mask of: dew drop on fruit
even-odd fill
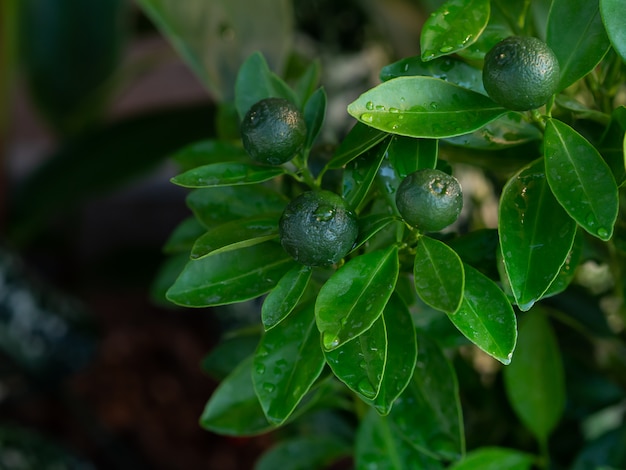
[[[333,206],[327,205],[319,205],[314,212],[314,216],[317,221],[324,222],[332,220],[335,215],[335,210]]]
[[[357,387],[359,392],[367,398],[374,398],[376,395],[376,391],[372,384],[371,383],[368,378],[364,378],[358,383]]]
[[[374,116],[372,114],[368,113],[365,113],[361,115],[360,118],[362,121],[370,123],[374,121],[373,120]]]

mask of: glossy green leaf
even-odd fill
[[[421,452],[438,459],[456,460],[464,453],[465,443],[458,385],[454,369],[439,346],[427,335],[418,331],[417,338],[419,353],[411,382],[395,403],[389,415],[395,428],[410,444]]]
[[[199,237],[194,244],[191,251],[191,259],[199,259],[209,255],[214,255],[224,252],[243,248],[261,243],[272,239],[278,237],[278,224],[279,214],[271,214],[269,215],[259,216],[227,222],[223,224],[218,225]]]
[[[292,3],[286,0],[262,0],[250,3],[246,0],[214,0],[210,2],[203,0],[189,0],[182,2],[175,0],[139,0],[139,4],[204,84],[219,101],[231,101],[235,94],[233,85],[242,64],[253,50],[267,59],[272,70],[282,71],[292,45],[293,16]],[[267,83],[258,82],[259,89]],[[255,93],[251,92],[251,98],[254,99]]]
[[[303,111],[304,119],[306,124],[307,132],[305,147],[310,149],[313,145],[321,130],[325,119],[327,97],[324,88],[318,88],[310,97],[307,101]]]
[[[314,93],[319,85],[321,74],[321,64],[319,59],[315,59],[308,65],[302,74],[297,80],[294,86],[294,90],[298,99],[299,104],[304,105]]]
[[[245,301],[255,298],[266,293],[275,286],[282,276],[294,266],[295,262],[282,248],[278,243],[269,241],[263,243],[232,251],[227,251],[211,256],[189,262],[174,284],[167,292],[167,298],[175,304],[188,307],[201,307],[221,305]]]
[[[558,294],[566,290],[575,277],[577,268],[581,262],[584,242],[584,237],[582,236],[582,232],[578,231],[569,253],[557,276],[551,284],[549,288],[543,295],[544,299]]]
[[[362,123],[357,122],[343,140],[336,150],[331,160],[328,164],[328,168],[335,169],[340,168],[379,143],[386,138],[388,134],[368,126]]]
[[[564,410],[566,397],[563,366],[559,347],[556,337],[548,320],[546,311],[538,308],[524,314],[520,322],[518,344],[514,359],[510,365],[504,369],[504,384],[511,405],[522,422],[541,442],[546,443],[549,436],[560,420]]]
[[[482,71],[479,69],[470,65],[466,62],[453,57],[443,57],[425,62],[418,56],[402,59],[382,68],[380,75],[381,81],[387,81],[397,77],[414,76],[429,76],[443,80],[460,86],[467,89],[486,95],[482,81]]]
[[[165,297],[168,290],[174,283],[189,261],[189,248],[185,251],[166,257],[158,268],[150,286],[150,300],[156,304],[165,308],[173,308],[172,303]]]
[[[193,188],[201,188],[248,184],[260,183],[274,178],[285,173],[284,167],[276,166],[263,166],[252,163],[236,162],[223,162],[221,163],[215,163],[194,168],[172,178],[171,182],[182,187]]]
[[[523,9],[518,9],[524,2],[504,0],[504,2],[500,1],[492,1],[490,14],[488,23],[478,38],[474,42],[458,52],[459,57],[471,63],[476,63],[483,60],[488,51],[499,42],[505,38],[515,34],[511,25],[521,25],[525,21],[522,17],[524,13]]]
[[[342,196],[353,210],[358,211],[361,205],[366,199],[368,193],[375,179],[383,159],[389,146],[390,139],[387,139],[364,153],[348,163],[343,173],[342,186]]]
[[[449,469],[452,470],[531,470],[536,459],[533,455],[512,449],[496,447],[482,447],[468,453],[463,459],[453,464]]]
[[[349,388],[359,396],[365,399],[373,400],[378,394],[385,370],[387,356],[388,336],[382,314],[372,325],[369,329],[362,333],[353,340],[343,344],[331,351],[324,351],[326,361],[335,375]]]
[[[485,96],[437,78],[417,76],[419,77],[401,77],[385,82],[366,92],[348,106],[348,112],[359,121],[382,131],[411,137],[440,138],[457,136],[474,131],[507,112]]]
[[[232,372],[236,369],[238,365],[253,355],[261,338],[260,330],[256,329],[244,329],[230,332],[215,346],[210,351],[202,360],[201,365],[202,370],[217,380],[222,381]]]
[[[188,218],[179,223],[171,233],[162,250],[167,254],[184,253],[182,252],[189,253],[197,238],[204,234],[206,232],[206,228],[194,217],[188,217]]]
[[[386,249],[374,251],[351,259],[331,276],[321,288],[316,301],[315,310],[317,325],[322,335],[322,342],[325,350],[332,350],[353,339],[369,329],[381,314],[394,289],[399,269],[398,252],[397,247],[392,246]]]
[[[311,469],[326,468],[335,461],[342,457],[349,455],[352,448],[345,442],[332,436],[320,435],[322,436],[306,436],[291,438],[278,443],[268,451],[264,453],[254,466],[254,470],[302,470],[306,467]]]
[[[550,187],[556,198],[571,217],[589,233],[605,241],[611,238],[618,211],[618,192],[615,180],[610,169],[593,145],[571,127],[558,120],[551,119],[547,122],[544,145],[546,176]]]
[[[423,60],[430,60],[445,55],[454,53],[465,48],[477,40],[487,25],[490,15],[490,0],[448,0],[437,10],[431,14],[424,24],[421,31],[421,56]]]
[[[501,289],[490,279],[469,265],[465,265],[465,285],[464,296],[460,309],[453,315],[449,315],[450,320],[466,337],[482,350],[507,366],[510,363],[517,339],[517,324],[515,315],[509,300]]]
[[[463,264],[456,252],[442,242],[426,236],[422,236],[417,243],[413,270],[415,287],[418,294],[427,305],[450,314],[454,313],[459,309],[463,296],[465,279]]]
[[[602,20],[612,46],[620,56],[625,63],[626,61],[626,32],[624,28],[624,23],[625,19],[624,12],[624,3],[620,0],[600,0],[600,9]]]
[[[420,470],[424,469],[435,470],[443,470],[443,465],[438,461],[419,452],[408,443],[395,429],[388,418],[377,414],[374,410],[370,410],[361,421],[357,432],[355,454],[356,470],[366,470],[375,468],[377,470]]]
[[[312,272],[310,267],[302,265],[296,265],[281,278],[274,289],[268,294],[263,303],[261,311],[262,322],[266,330],[273,328],[291,313],[302,297],[310,281]]]
[[[557,57],[560,67],[560,75],[559,90],[563,90],[592,71],[608,51],[611,46],[605,30],[600,13],[598,0],[553,0],[548,19],[546,41]]]
[[[260,434],[271,430],[274,426],[268,423],[255,392],[252,380],[252,357],[249,357],[221,382],[209,400],[200,418],[200,424],[204,429],[221,434],[236,436],[246,436]]]
[[[353,250],[355,250],[367,243],[373,236],[393,222],[399,220],[397,217],[384,214],[371,214],[358,218],[359,231]]]
[[[394,135],[388,148],[388,155],[390,161],[401,179],[419,169],[432,168],[436,167],[438,152],[438,140],[434,139],[416,139],[404,136]]]
[[[273,329],[266,331],[260,342],[254,357],[252,375],[255,390],[268,421],[275,424],[281,424],[289,417],[321,373],[325,363],[319,340],[319,333],[315,326],[314,315],[314,307],[312,303],[294,312]]]
[[[543,161],[537,160],[521,170],[508,181],[503,190],[500,202],[499,215],[499,236],[505,269],[513,294],[520,309],[527,310],[542,297],[557,276],[569,253],[576,233],[576,225],[561,206],[551,192],[545,175]]]
[[[250,157],[242,146],[235,145],[221,140],[209,139],[192,143],[181,148],[171,155],[171,158],[185,171],[201,166],[210,164],[230,161],[231,162],[248,162]]]
[[[212,188],[195,189],[187,197],[187,204],[200,222],[208,228],[224,222],[276,212],[281,213],[289,201],[281,194],[265,186],[259,185],[243,185]]]
[[[383,312],[382,318],[385,324],[387,343],[385,368],[377,397],[370,402],[381,416],[389,414],[395,401],[406,388],[412,379],[418,352],[415,330],[410,312],[400,297],[396,294],[392,295]]]

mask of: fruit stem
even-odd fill
[[[543,132],[545,132],[546,124],[546,116],[544,116],[536,109],[534,109],[529,112],[531,112],[532,122]]]
[[[304,160],[300,154],[292,159],[292,162],[295,166],[297,170],[296,172],[288,172],[292,177],[298,181],[306,184],[312,189],[319,189],[320,185],[319,183],[320,179],[315,179],[312,174],[307,164],[305,158]]]

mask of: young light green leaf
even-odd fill
[[[546,41],[557,57],[560,67],[560,74],[559,91],[564,89],[592,71],[608,51],[611,46],[605,30],[600,13],[598,0],[553,0],[548,19]]]
[[[382,314],[372,325],[369,329],[350,341],[331,351],[324,351],[326,361],[335,375],[339,379],[354,392],[365,400],[374,400],[378,395],[385,371],[387,356],[388,336]]]
[[[388,134],[361,123],[357,122],[343,140],[336,150],[331,160],[328,164],[329,169],[335,169],[340,168],[379,143],[386,138]]]
[[[172,178],[171,182],[182,187],[193,188],[203,188],[236,185],[260,183],[274,178],[285,173],[284,167],[276,166],[264,166],[251,163],[241,162],[222,162],[201,166],[187,171]]]
[[[342,196],[353,210],[358,211],[361,204],[365,201],[371,186],[375,179],[383,159],[385,157],[390,141],[388,138],[347,164],[343,174],[343,179]]]
[[[624,26],[624,3],[620,0],[600,0],[600,9],[602,20],[611,43],[613,47],[620,56],[625,63],[626,61],[626,32]]]
[[[351,446],[335,436],[329,435],[308,435],[280,441],[261,456],[254,466],[254,470],[302,470],[303,461],[310,468],[326,468],[335,461],[351,453]]]
[[[391,223],[400,220],[396,217],[385,214],[371,214],[358,218],[359,231],[353,250],[355,250],[362,246],[371,238]]]
[[[404,178],[409,174],[421,169],[436,167],[438,152],[438,140],[434,139],[416,139],[404,136],[394,135],[388,148],[388,155],[391,163],[400,178]]]
[[[520,309],[527,310],[542,297],[557,276],[569,253],[576,233],[576,225],[554,197],[547,183],[542,160],[537,160],[521,170],[508,181],[503,190],[499,210],[499,234],[501,250],[506,273],[513,294]]]
[[[307,135],[305,145],[306,148],[311,148],[321,129],[325,118],[327,97],[324,88],[318,88],[310,97],[307,101],[303,113],[307,131]]]
[[[508,299],[502,290],[490,279],[469,265],[465,265],[465,285],[464,296],[460,309],[453,315],[448,315],[451,321],[466,337],[482,350],[507,366],[511,361],[517,338],[517,324],[514,312]]]
[[[295,311],[274,328],[266,332],[262,338],[254,356],[252,375],[255,390],[268,421],[277,425],[281,424],[291,415],[298,404],[321,373],[325,364],[324,357],[319,342],[319,333],[315,327],[314,308],[312,302]]]
[[[211,255],[215,255],[222,252],[243,248],[264,242],[272,239],[278,237],[278,224],[279,214],[268,214],[270,215],[257,216],[228,222],[216,226],[199,237],[195,242],[191,251],[191,259],[199,259]]]
[[[219,140],[209,139],[190,144],[175,152],[171,157],[181,168],[185,171],[201,166],[213,163],[241,161],[249,161],[249,156],[243,147]]]
[[[401,77],[385,82],[366,92],[348,106],[348,112],[361,122],[381,131],[412,137],[435,138],[453,137],[474,131],[507,112],[486,96],[436,78],[419,76],[417,77]]]
[[[425,21],[421,33],[421,58],[426,61],[434,59],[443,55],[452,54],[467,47],[477,40],[487,25],[490,17],[490,0],[448,0]]]
[[[323,347],[327,350],[332,350],[353,339],[369,329],[381,314],[394,289],[399,270],[398,250],[394,245],[386,249],[374,251],[354,258],[349,261],[332,275],[321,288],[316,301],[315,310],[317,325],[322,335]]]
[[[273,328],[289,315],[299,302],[311,278],[311,267],[300,265],[296,265],[281,278],[274,289],[268,294],[263,303],[261,311],[261,316],[265,331]]]
[[[282,276],[294,266],[295,262],[282,248],[278,243],[270,241],[232,251],[227,251],[200,259],[190,261],[174,283],[167,292],[167,298],[175,304],[188,307],[202,307],[222,305],[250,300],[266,293],[275,286]]]
[[[414,282],[417,293],[426,304],[436,309],[452,314],[459,309],[463,297],[465,278],[463,264],[456,252],[442,242],[423,235],[417,243],[414,264]]]
[[[461,460],[449,467],[449,470],[530,470],[537,459],[533,455],[512,449],[495,447],[481,447],[469,453]]]
[[[396,401],[389,415],[395,429],[414,447],[425,454],[437,459],[456,460],[464,453],[465,443],[458,385],[454,369],[439,346],[425,334],[418,332],[417,337],[419,353],[412,379],[402,394]]]
[[[573,219],[590,234],[605,241],[611,238],[617,217],[619,201],[617,185],[609,167],[593,145],[571,127],[555,118],[547,121],[544,144],[546,177],[554,196]]]
[[[562,416],[566,398],[564,373],[560,350],[554,333],[548,320],[546,311],[537,308],[525,314],[520,322],[518,345],[513,362],[504,371],[504,380],[506,392],[513,409],[528,429],[544,444]]]

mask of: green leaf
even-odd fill
[[[548,185],[541,160],[537,160],[521,170],[508,181],[503,190],[499,210],[499,234],[502,255],[506,272],[513,294],[520,309],[527,310],[542,297],[557,276],[569,254],[576,232],[576,224],[567,214],[552,194]]]
[[[252,357],[249,357],[221,382],[209,400],[200,418],[200,425],[206,430],[225,435],[240,436],[248,436],[265,433],[275,427],[268,423],[255,392],[252,380]]]
[[[317,325],[322,335],[322,342],[325,350],[332,350],[368,330],[381,314],[394,289],[399,270],[398,252],[397,247],[393,246],[386,249],[374,251],[351,259],[331,276],[321,288],[316,301],[315,310]]]
[[[381,84],[363,94],[355,101],[348,106],[348,112],[360,121],[382,131],[411,137],[440,138],[457,136],[474,131],[507,112],[485,96],[433,77],[400,77]]]
[[[254,354],[255,351],[261,338],[260,332],[256,329],[252,330],[248,329],[244,329],[233,332],[231,332],[216,345],[210,351],[202,360],[201,365],[202,370],[215,379],[221,381],[225,379],[229,374],[235,370],[238,365]]]
[[[452,465],[448,470],[531,470],[536,458],[532,455],[512,449],[493,447],[482,447],[469,453],[461,460]]]
[[[272,239],[278,237],[278,224],[279,214],[271,214],[269,215],[259,216],[232,221],[221,224],[211,229],[199,237],[194,244],[191,253],[191,259],[200,259],[206,256],[213,255],[224,252],[243,248],[261,243]]]
[[[206,232],[206,228],[194,217],[188,217],[188,218],[179,223],[171,233],[163,248],[163,251],[168,254],[185,253],[189,253],[191,250],[197,238]]]
[[[166,257],[158,268],[150,287],[150,299],[158,305],[167,308],[172,308],[172,303],[166,299],[166,293],[176,280],[189,261],[189,249],[182,252]]]
[[[436,167],[438,152],[438,140],[434,139],[416,139],[404,136],[394,135],[388,148],[388,155],[391,163],[400,178],[404,178],[409,174],[421,169]]]
[[[422,28],[420,42],[423,60],[431,60],[441,56],[454,53],[463,49],[475,42],[487,25],[490,15],[490,0],[448,0],[426,20]]]
[[[306,103],[316,90],[320,81],[321,73],[321,62],[317,59],[312,61],[306,69],[298,79],[294,87],[294,90],[298,99],[299,105],[303,105]]]
[[[307,101],[303,113],[307,130],[307,134],[305,147],[309,149],[313,146],[315,140],[318,136],[323,125],[325,117],[327,97],[324,88],[318,88],[310,97]]]
[[[414,447],[425,454],[437,459],[456,460],[464,453],[465,443],[458,385],[454,369],[439,346],[428,336],[418,331],[417,338],[419,353],[411,382],[395,403],[389,415],[394,426],[405,439]]]
[[[553,296],[565,291],[573,280],[576,274],[576,270],[580,263],[582,256],[584,241],[584,237],[582,236],[582,232],[578,231],[571,249],[564,263],[561,267],[559,273],[543,296],[545,298]]]
[[[284,167],[263,166],[251,163],[235,162],[223,162],[205,165],[187,171],[181,174],[171,178],[171,182],[182,187],[193,188],[203,188],[236,185],[260,183],[274,178],[285,173]]]
[[[603,25],[600,13],[598,0],[553,0],[548,19],[546,41],[557,57],[560,67],[560,75],[559,90],[563,90],[592,71],[608,51],[610,47],[610,43]]]
[[[415,450],[394,428],[388,418],[379,415],[371,409],[360,423],[356,437],[356,446],[355,450],[356,470],[366,470],[370,469],[383,470],[420,470],[424,469],[435,470],[442,470],[443,466],[440,462],[425,455]]]
[[[547,122],[544,145],[546,174],[547,180],[556,198],[571,217],[590,234],[605,241],[611,238],[617,217],[619,200],[617,186],[610,169],[596,149],[582,136],[572,128],[558,120],[551,119]]]
[[[305,436],[293,438],[278,443],[268,451],[264,453],[254,466],[254,470],[302,470],[306,468],[316,469],[326,468],[335,461],[350,454],[352,448],[341,440],[331,436],[319,435],[321,436]]]
[[[182,169],[183,172],[201,166],[216,163],[231,161],[231,162],[238,161],[247,162],[250,158],[244,148],[221,140],[207,139],[187,145],[170,156]]]
[[[465,265],[465,285],[464,296],[461,306],[457,312],[449,317],[453,324],[471,341],[482,350],[499,361],[506,365],[510,364],[517,337],[517,326],[515,314],[508,299],[502,290],[491,280],[469,265]]]
[[[188,307],[201,307],[222,305],[250,300],[266,293],[273,288],[284,274],[292,268],[295,263],[291,257],[286,253],[278,243],[270,241],[232,251],[228,251],[189,262],[174,284],[167,292],[167,298],[175,304]]]
[[[456,312],[459,308],[463,299],[464,283],[464,271],[463,264],[456,252],[442,242],[423,235],[417,242],[413,271],[415,287],[418,294],[427,305],[450,314]]]
[[[354,251],[362,246],[375,235],[391,223],[399,220],[396,217],[384,214],[371,214],[358,218],[359,231],[353,250]]]
[[[618,185],[621,186],[626,180],[625,148],[626,142],[625,136],[626,126],[626,106],[619,106],[613,110],[610,121],[600,143],[597,148],[609,166]]]
[[[343,173],[342,186],[342,196],[353,210],[357,211],[365,200],[372,184],[375,179],[383,159],[385,156],[391,139],[387,139],[358,157],[347,164]]]
[[[290,314],[299,302],[310,281],[312,271],[310,267],[301,265],[296,265],[281,278],[274,289],[269,293],[262,304],[261,315],[262,321],[266,331],[276,326]]]
[[[489,21],[479,37],[474,42],[458,52],[458,55],[463,59],[471,63],[476,63],[483,60],[487,52],[500,41],[515,34],[512,28],[512,24],[522,26],[524,22],[523,11],[518,12],[518,18],[511,18],[516,14],[511,11],[517,9],[518,5],[523,7],[523,2],[506,0],[503,6],[499,6],[500,1],[492,1]],[[532,7],[538,2],[534,1],[531,6]],[[507,18],[502,14],[503,11]],[[545,15],[547,18],[547,11]]]
[[[625,63],[626,61],[626,32],[624,28],[624,3],[620,0],[600,0],[600,9],[602,20],[612,46],[620,56]]]
[[[288,202],[287,198],[281,194],[265,186],[259,185],[244,185],[197,189],[187,196],[187,204],[200,222],[208,228],[224,222],[276,212],[281,213],[284,209]]]
[[[379,143],[386,138],[388,134],[361,123],[357,122],[343,140],[336,150],[331,160],[328,164],[329,169],[336,169],[342,167]]]
[[[261,340],[254,357],[252,375],[255,390],[268,421],[274,424],[281,424],[289,417],[321,373],[325,363],[324,358],[319,342],[319,333],[315,327],[314,314],[314,307],[312,303],[294,312],[273,329],[267,331]]]
[[[518,344],[514,360],[504,371],[505,388],[511,405],[522,422],[544,445],[561,418],[565,405],[566,398],[563,366],[559,346],[544,310],[537,308],[524,314],[520,323]]]
[[[372,325],[369,329],[362,333],[353,340],[343,344],[332,351],[324,351],[326,361],[337,378],[343,382],[354,392],[363,399],[373,400],[378,394],[385,370],[385,366],[387,358],[387,344],[388,338],[382,314]]]

